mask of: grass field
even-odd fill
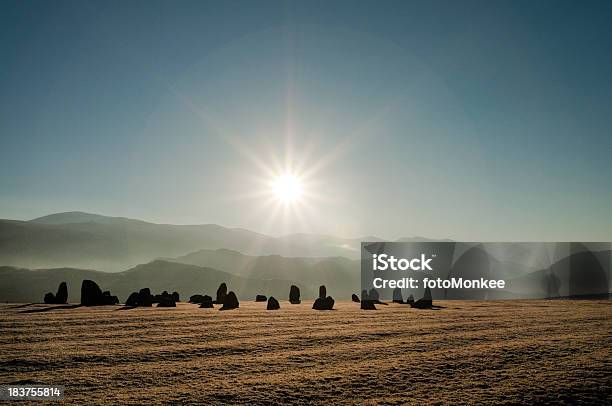
[[[0,384],[65,384],[67,403],[123,403],[144,404],[167,403],[305,403],[428,404],[521,403],[610,404],[612,391],[612,301],[505,301],[501,302],[436,302],[446,308],[439,310],[416,310],[404,305],[379,306],[379,311],[361,311],[356,303],[338,302],[335,311],[321,312],[310,310],[311,302],[294,306],[282,301],[280,311],[265,311],[265,303],[242,302],[240,309],[224,312],[182,303],[176,308],[139,308],[125,311],[115,307],[52,309],[44,305],[0,305]]]

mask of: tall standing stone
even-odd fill
[[[317,298],[313,304],[312,309],[317,310],[332,310],[335,302],[333,298],[330,296],[326,296],[328,297],[323,297]]]
[[[299,304],[301,303],[300,296],[300,290],[297,286],[293,285],[291,285],[290,289],[289,300],[291,304]]]
[[[88,306],[94,306],[102,304],[104,301],[101,289],[99,287],[94,281],[88,280],[83,280],[81,290],[81,305]]]
[[[237,297],[233,291],[231,291],[225,295],[223,305],[220,309],[221,310],[229,310],[239,308],[239,302],[237,298]]]
[[[402,295],[401,290],[400,288],[395,288],[393,291],[393,302],[402,304],[403,303],[403,299]]]
[[[67,303],[68,294],[66,282],[61,282],[58,289],[57,293],[55,297],[56,301],[56,303],[60,304],[64,304]]]
[[[221,283],[218,289],[217,290],[216,299],[215,303],[220,304],[224,304],[225,298],[227,294],[227,286],[225,283]]]
[[[267,310],[276,310],[280,309],[280,305],[278,301],[273,297],[272,296],[268,299],[267,304]]]

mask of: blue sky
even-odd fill
[[[0,150],[2,155],[0,218],[27,219],[59,211],[78,210],[171,223],[215,223],[277,234],[306,231],[352,236],[374,234],[390,238],[415,235],[472,240],[612,240],[612,39],[610,2],[545,1],[295,2],[245,1],[192,2],[120,1],[3,1],[0,6]],[[306,195],[298,205],[276,211],[266,195],[268,181],[285,167],[305,178]]]

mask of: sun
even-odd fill
[[[271,182],[272,192],[277,199],[284,203],[295,203],[299,201],[303,193],[303,184],[300,178],[291,174],[285,174],[275,177]]]

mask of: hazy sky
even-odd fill
[[[389,238],[414,235],[472,240],[612,240],[612,1],[445,1],[325,1],[319,2],[205,1],[5,1],[0,2],[0,218],[27,219],[55,212],[77,210],[170,223],[215,223],[275,234],[305,231],[351,236],[373,234]],[[299,203],[277,211],[270,203],[268,183],[273,173],[283,172],[285,167],[305,179],[305,195]]]

